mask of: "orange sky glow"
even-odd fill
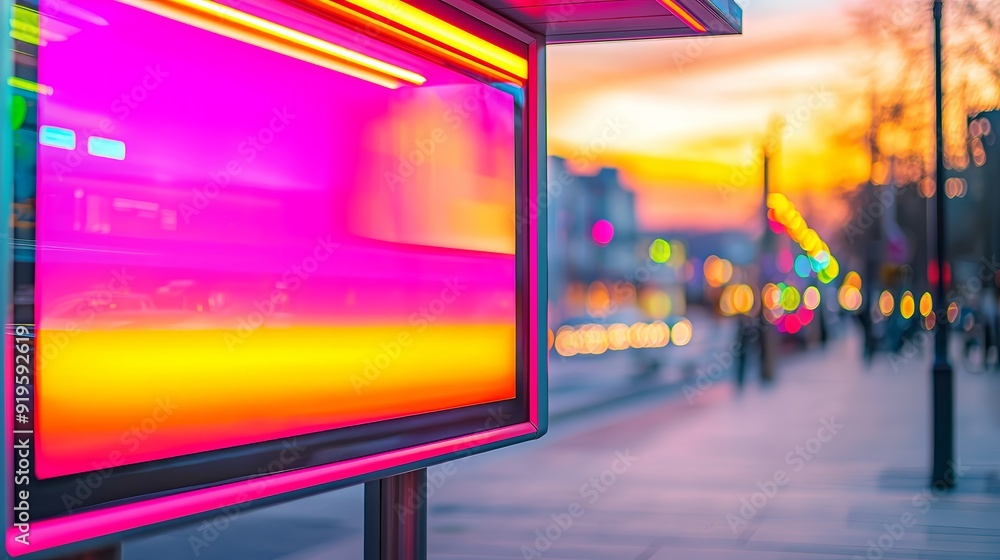
[[[639,193],[639,222],[648,229],[699,229],[744,228],[759,224],[758,208],[762,186],[760,155],[768,125],[777,117],[785,119],[780,150],[773,163],[773,189],[786,193],[793,200],[806,196],[821,203],[843,189],[850,189],[867,179],[870,166],[867,148],[847,132],[867,122],[866,88],[869,83],[865,69],[868,47],[857,37],[847,13],[849,0],[807,3],[784,0],[745,0],[743,36],[556,46],[548,51],[548,151],[575,161],[578,168],[619,167],[627,187]],[[621,132],[604,147],[597,141],[610,123],[618,123]]]

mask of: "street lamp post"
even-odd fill
[[[759,252],[759,261],[760,279],[758,283],[758,293],[762,293],[762,289],[765,283],[773,280],[768,277],[770,262],[773,262],[774,248],[774,234],[769,224],[767,199],[771,191],[770,180],[771,175],[770,162],[774,150],[777,137],[774,133],[773,123],[768,134],[762,154],[763,190],[762,208],[763,216],[763,230]],[[760,339],[760,362],[761,368],[760,377],[762,382],[771,382],[775,379],[774,363],[776,350],[774,336],[764,315],[765,311],[764,303],[762,300],[757,319],[761,334]]]
[[[942,58],[942,20],[943,0],[935,0],[933,7],[935,42],[935,129],[936,133],[935,192],[935,237],[937,268],[936,300],[940,308],[945,310],[936,320],[934,358],[932,373],[933,425],[933,460],[932,485],[938,488],[950,488],[955,484],[954,476],[950,471],[953,460],[953,372],[948,357],[948,327],[945,276],[945,198],[944,187],[945,179],[944,160]]]

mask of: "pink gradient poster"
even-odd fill
[[[513,95],[412,55],[305,16],[273,15],[278,20],[426,77],[426,83],[391,89],[108,0],[75,1],[76,12],[53,15],[47,28],[58,31],[41,50],[38,80],[53,89],[39,104],[40,137],[37,214],[37,472],[41,479],[87,471],[114,454],[130,464],[516,397],[515,157],[518,113]]]

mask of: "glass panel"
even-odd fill
[[[210,18],[160,2],[74,0],[40,15],[39,111],[37,252],[21,252],[24,262],[36,258],[38,425],[37,472],[41,479],[86,471],[116,455],[122,465],[516,397],[515,156],[521,93],[486,83],[286,6],[241,6],[243,16],[224,10]],[[254,31],[252,12],[293,31]],[[22,298],[30,302],[32,281],[25,275]],[[18,172],[33,175],[28,155]],[[24,152],[35,149],[35,138],[25,136]]]

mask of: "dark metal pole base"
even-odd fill
[[[52,560],[122,560],[121,545],[116,543],[116,545],[67,556],[62,556]]]
[[[366,483],[365,488],[365,516],[364,521],[365,543],[365,560],[427,560],[427,477],[426,468],[414,471]]]
[[[762,321],[762,330],[760,338],[760,348],[761,368],[760,377],[762,383],[767,384],[775,381],[775,361],[777,350],[777,339],[769,324]]]
[[[953,372],[951,366],[946,362],[939,362],[934,365],[932,372],[933,426],[933,466],[931,483],[934,488],[942,490],[954,488],[956,480],[956,474],[954,470],[953,413]]]

